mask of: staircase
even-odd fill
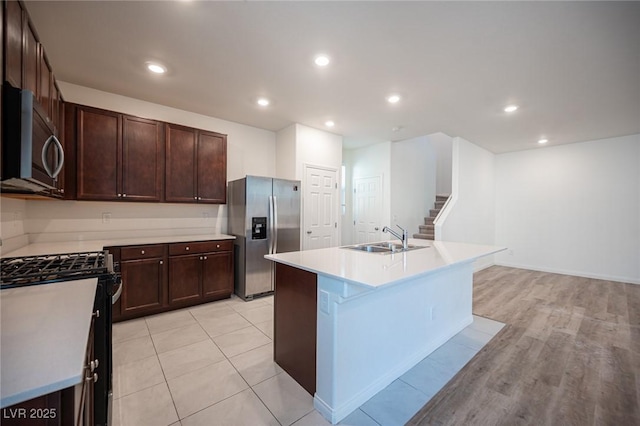
[[[436,200],[434,204],[435,209],[430,209],[429,213],[430,215],[429,217],[425,217],[425,224],[419,226],[419,233],[413,234],[413,238],[425,239],[428,240],[434,240],[435,236],[434,221],[448,199],[450,195],[436,195]]]

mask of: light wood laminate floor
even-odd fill
[[[508,324],[458,374],[411,419],[409,425],[608,425],[623,426],[640,425],[640,285],[613,282],[496,266],[474,274],[473,313]]]

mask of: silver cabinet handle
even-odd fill
[[[99,365],[99,361],[100,360],[96,359],[90,362],[89,368],[90,366],[90,371],[93,372]]]
[[[127,195],[125,194],[121,195],[124,197],[127,197]]]
[[[158,264],[163,265],[163,261],[162,260],[158,262],[160,263]]]
[[[144,255],[145,253],[145,251],[143,250],[141,250],[141,254]]]
[[[207,256],[204,256],[204,260],[207,260]]]
[[[117,197],[121,198],[122,196],[123,195],[119,193],[118,192]]]
[[[93,381],[94,383],[98,381],[98,374],[96,373],[92,373],[94,374],[90,376],[85,379],[88,383],[89,382]]]
[[[189,251],[190,247],[189,249],[189,246],[186,246],[185,249],[187,251]]]
[[[203,199],[199,196],[196,198],[199,200]]]
[[[194,196],[194,200],[197,200],[199,198],[196,196]]]
[[[220,248],[220,247],[219,243],[217,246],[216,244],[216,248]]]
[[[64,151],[62,145],[55,135],[51,135],[47,140],[43,146],[41,156],[42,162],[46,172],[51,178],[56,179],[62,168],[64,164]],[[46,154],[49,146],[52,142],[55,143],[56,148],[58,151],[60,156],[60,160],[56,166],[55,170],[52,172],[50,165],[47,163]]]

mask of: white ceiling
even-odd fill
[[[551,145],[640,133],[640,2],[195,2],[180,1],[110,2],[86,1],[39,1],[25,2],[59,80],[275,131],[296,122],[320,129],[329,118],[337,123],[332,132],[343,135],[346,148],[440,132],[467,139],[495,153],[534,148],[539,137],[546,136]],[[152,76],[142,67],[147,60],[159,60],[170,69],[166,76]],[[333,62],[324,70],[313,65],[313,57],[320,52],[328,54]],[[273,104],[265,109],[254,104],[257,96],[271,97]],[[391,93],[399,93],[403,100],[392,106],[384,98]],[[502,108],[511,102],[521,106],[514,114],[503,113]]]

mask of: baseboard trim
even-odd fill
[[[599,274],[594,274],[557,268],[550,268],[506,262],[495,262],[495,265],[522,269],[526,269],[535,271],[551,273],[581,277],[593,279],[640,285],[640,278],[636,278]]]

